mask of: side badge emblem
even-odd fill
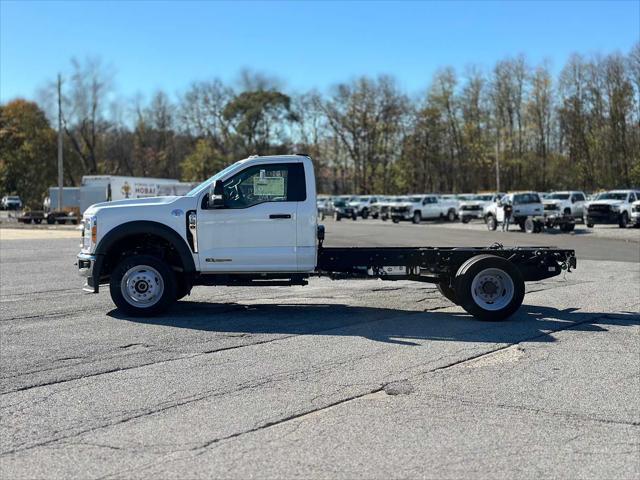
[[[183,215],[184,211],[180,209],[176,209],[172,211],[171,214],[172,215],[176,217],[179,217]]]

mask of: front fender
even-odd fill
[[[136,235],[145,234],[155,235],[162,238],[171,244],[176,250],[179,256],[185,273],[194,273],[196,269],[192,251],[184,238],[174,229],[158,222],[140,220],[125,223],[118,226],[107,232],[99,242],[95,250],[96,262],[92,274],[92,283],[96,292],[103,273],[104,260],[113,246],[127,237]]]

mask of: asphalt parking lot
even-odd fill
[[[488,232],[479,225],[408,224],[394,225],[371,221],[328,221],[327,245],[488,245],[496,241],[508,245],[553,245],[577,249],[578,270],[560,277],[528,284],[524,307],[507,322],[477,322],[438,294],[433,285],[404,282],[311,280],[307,287],[236,288],[197,287],[167,315],[151,319],[129,319],[113,308],[107,289],[96,295],[83,294],[74,263],[80,233],[70,230],[0,231],[0,412],[0,478],[446,478],[639,478],[640,466],[640,229],[624,231],[624,238],[596,233],[567,235]]]

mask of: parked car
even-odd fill
[[[392,197],[387,197],[383,200],[379,200],[378,204],[377,209],[379,209],[379,218],[384,221],[386,221],[391,218],[391,208],[395,205],[404,202],[409,197],[399,196],[390,196]]]
[[[458,208],[458,217],[461,219],[462,223],[467,223],[473,219],[484,219],[488,207],[493,203],[499,200],[504,194],[502,193],[495,194],[487,194],[465,195],[461,201]]]
[[[441,219],[445,218],[453,222],[456,218],[456,213],[455,208],[450,200],[442,198],[436,195],[412,195],[407,197],[404,201],[394,204],[391,208],[391,214],[392,220],[396,223],[404,220],[411,221],[416,224],[426,219]]]
[[[377,196],[356,196],[348,203],[354,210],[357,216],[359,216],[366,220],[370,214],[372,205],[377,202],[378,198]]]
[[[587,227],[591,228],[596,224],[618,224],[620,228],[626,228],[632,217],[632,204],[640,199],[640,191],[630,190],[615,190],[601,193],[597,200],[590,202],[586,211],[585,222]]]
[[[583,219],[584,207],[586,201],[586,197],[584,193],[580,191],[560,191],[551,193],[543,201],[545,216],[570,216],[577,219]]]
[[[332,208],[333,216],[334,220],[339,221],[343,218],[351,218],[355,221],[357,219],[357,215],[354,209],[347,200],[341,197],[339,197],[332,202]]]
[[[318,213],[319,217],[323,220],[326,215],[332,214],[331,205],[331,197],[327,196],[317,196],[317,205]]]
[[[630,223],[635,227],[640,227],[640,199],[635,202],[632,205],[631,219]]]
[[[3,210],[18,210],[22,209],[22,202],[20,196],[4,196],[0,202],[0,205]]]
[[[497,225],[504,222],[504,205],[510,204],[513,209],[510,223],[517,224],[522,231],[532,232],[542,227],[535,222],[527,222],[527,218],[538,217],[542,217],[543,213],[543,205],[540,197],[537,192],[518,192],[508,194],[498,201],[493,203],[488,209],[485,219],[487,226],[489,230],[496,230]]]

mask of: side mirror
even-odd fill
[[[208,208],[213,209],[223,208],[225,206],[224,199],[224,189],[223,184],[221,180],[217,180],[209,191],[209,195]]]

